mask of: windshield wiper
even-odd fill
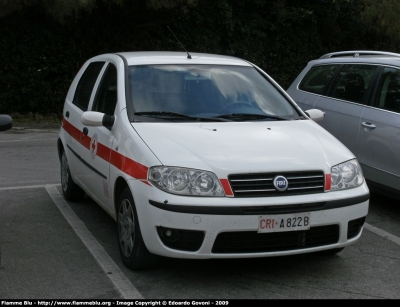
[[[242,120],[254,120],[263,119],[282,120],[289,120],[289,119],[273,115],[261,114],[241,113],[233,113],[229,114],[225,114],[214,117],[215,118],[221,118],[235,120],[235,119]]]
[[[146,112],[135,112],[134,115],[141,116],[146,116],[164,118],[170,119],[175,118],[179,118],[190,119],[194,121],[232,121],[229,119],[227,119],[215,117],[200,117],[192,116],[175,112],[165,111],[148,111]]]

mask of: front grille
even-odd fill
[[[324,173],[320,171],[310,171],[308,172],[291,172],[255,174],[243,174],[229,175],[228,178],[235,197],[258,197],[281,196],[295,195],[319,193],[324,192],[324,186],[325,182],[324,177]],[[273,179],[279,175],[284,176],[288,181],[288,189],[284,191],[279,191],[274,188],[273,183]]]
[[[348,226],[347,239],[350,239],[356,237],[360,232],[363,226],[365,221],[365,217],[357,219],[350,221],[349,220]]]
[[[162,242],[166,246],[172,249],[184,251],[189,251],[193,252],[199,250],[203,242],[205,234],[203,231],[184,230],[178,229],[169,228],[161,227],[157,227],[157,231]],[[169,231],[170,235],[166,236],[166,232]]]
[[[325,226],[312,227],[308,230],[302,231],[293,231],[269,233],[257,233],[256,231],[236,232],[225,232],[218,235],[215,241],[211,252],[216,254],[239,253],[251,253],[274,252],[296,250],[328,245],[337,243],[339,240],[339,225],[329,225]]]

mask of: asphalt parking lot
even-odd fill
[[[251,259],[219,260],[195,260],[163,259],[157,267],[148,271],[134,272],[124,267],[119,257],[116,236],[116,223],[88,197],[77,203],[65,202],[61,196],[59,184],[59,163],[56,150],[58,125],[46,126],[26,126],[22,124],[9,131],[0,133],[0,297],[4,299],[71,299],[228,299],[400,299],[400,202],[375,193],[371,194],[370,209],[366,226],[360,240],[335,256],[323,256],[319,254],[306,254],[297,256]]]

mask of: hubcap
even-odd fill
[[[61,182],[63,191],[67,191],[68,186],[69,174],[69,168],[67,159],[65,153],[62,154],[61,163]]]
[[[128,199],[124,199],[121,203],[118,214],[118,228],[119,242],[122,250],[125,257],[129,257],[132,253],[134,244],[135,229],[134,214],[132,206]]]

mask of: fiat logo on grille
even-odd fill
[[[273,184],[276,190],[280,191],[284,191],[287,190],[289,184],[287,179],[283,176],[279,175],[275,177],[273,181]]]

